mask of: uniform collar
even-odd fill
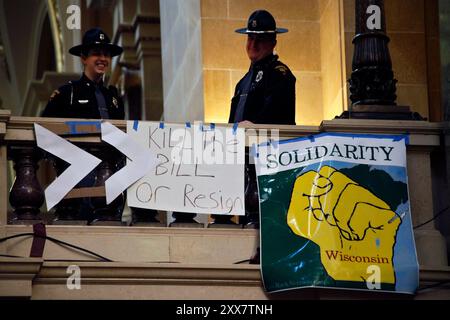
[[[83,73],[81,79],[80,77],[80,81],[90,87],[94,87],[92,88],[99,87],[103,87],[103,79],[102,81],[101,79],[99,83],[96,83],[91,80]]]
[[[251,68],[256,68],[258,69],[266,67],[266,66],[274,61],[276,61],[278,60],[278,56],[273,54],[270,54],[264,58],[256,62],[251,65]]]

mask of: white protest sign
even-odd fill
[[[245,151],[245,134],[244,129],[233,127],[220,127],[212,125],[204,125],[200,123],[182,125],[154,122],[144,122],[128,121],[127,126],[127,134],[135,139],[143,146],[147,146],[156,157],[159,164],[128,189],[127,197],[129,206],[134,207],[172,211],[211,214],[236,215],[244,215],[244,173]]]
[[[101,162],[101,160],[83,150],[36,123],[34,125],[37,145],[41,148],[69,163],[70,165],[67,169],[48,186],[45,191],[45,196],[47,207],[47,211],[51,209],[63,199],[67,194],[71,190]]]
[[[156,164],[156,157],[147,148],[143,148],[129,136],[119,129],[108,122],[104,122],[101,124],[102,140],[112,145],[128,157],[127,165],[114,174],[105,181],[106,197],[106,203],[109,204],[114,200],[133,183],[150,171]]]

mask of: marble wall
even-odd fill
[[[322,118],[322,90],[320,44],[320,17],[325,1],[321,0],[285,0],[277,1],[263,0],[258,1],[246,0],[201,0],[202,40],[203,66],[204,78],[205,120],[213,122],[228,122],[230,103],[236,84],[247,71],[250,65],[245,48],[246,36],[234,32],[235,29],[246,26],[249,15],[256,9],[266,9],[273,14],[277,22],[277,26],[288,28],[289,32],[278,36],[278,43],[275,49],[279,55],[281,61],[288,65],[297,78],[296,93],[296,124],[319,124]]]
[[[332,119],[347,109],[350,102],[347,81],[350,77],[353,53],[353,40],[355,20],[354,0],[285,0],[281,1],[259,0],[201,0],[201,22],[204,83],[205,120],[216,122],[226,122],[228,118],[230,102],[236,84],[248,69],[249,63],[245,50],[245,36],[234,33],[235,28],[245,26],[249,15],[254,10],[264,8],[272,12],[279,26],[287,27],[291,32],[279,36],[276,50],[281,60],[289,66],[297,78],[296,121],[298,125],[317,125],[323,120]],[[433,121],[440,121],[441,114],[439,74],[440,73],[436,21],[438,0],[413,0],[409,1],[397,0],[385,0],[387,31],[391,41],[389,45],[395,76],[398,81],[397,92],[399,105],[405,105]]]
[[[200,120],[204,120],[203,99],[202,49],[200,7],[200,1],[196,0],[160,0],[161,34],[161,44],[163,79],[164,115],[164,120],[172,122],[180,122]]]

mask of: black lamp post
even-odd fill
[[[352,65],[352,74],[349,80],[352,106],[338,118],[375,119],[418,120],[424,120],[419,114],[410,112],[409,106],[397,106],[396,101],[396,85],[397,81],[394,76],[388,45],[390,40],[386,33],[386,26],[383,0],[355,0],[355,19],[356,25],[355,36],[353,40],[354,48],[354,53]]]

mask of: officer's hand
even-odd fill
[[[372,265],[377,265],[381,271],[381,283],[395,283],[395,278],[392,260],[396,234],[401,219],[389,207],[385,202],[360,185],[332,167],[324,166],[319,172],[313,171],[306,172],[297,178],[295,182],[287,217],[287,223],[293,232],[314,242],[320,247],[321,261],[329,275],[335,280],[354,281],[361,281],[369,276],[367,268]]]
[[[239,125],[250,125],[255,124],[253,122],[246,120],[239,122]]]

